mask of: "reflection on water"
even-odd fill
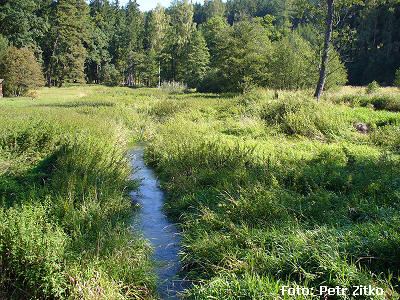
[[[178,230],[174,224],[169,221],[163,212],[164,194],[152,169],[145,165],[143,157],[143,149],[139,148],[131,151],[131,162],[135,171],[132,176],[132,179],[140,180],[141,184],[138,190],[131,193],[132,199],[142,207],[135,218],[134,227],[142,231],[145,238],[150,241],[154,249],[154,259],[156,262],[156,270],[158,277],[158,291],[161,299],[178,299],[177,293],[184,290],[184,281],[179,279],[177,275],[180,269],[179,255],[180,247],[180,238]]]

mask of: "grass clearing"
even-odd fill
[[[200,283],[186,294],[188,298],[199,299],[219,298],[234,299],[275,299],[280,297],[279,286],[285,284],[295,286],[317,287],[321,285],[350,287],[358,284],[380,286],[386,293],[375,299],[397,298],[400,257],[397,250],[400,242],[398,231],[399,179],[398,125],[400,114],[388,111],[338,105],[328,99],[318,105],[306,92],[291,93],[281,92],[276,100],[273,92],[257,91],[222,103],[206,103],[208,113],[203,114],[196,108],[189,113],[179,114],[166,122],[147,148],[147,159],[157,170],[170,197],[167,206],[169,213],[182,223],[184,234],[182,258],[192,279]],[[354,125],[359,122],[366,122],[370,127],[368,135],[358,132]]]
[[[155,279],[150,258],[151,250],[147,242],[139,234],[133,235],[129,227],[134,209],[126,192],[133,188],[129,179],[130,172],[126,155],[129,143],[142,138],[140,130],[136,125],[141,121],[127,103],[118,103],[114,98],[118,95],[129,97],[131,91],[127,89],[117,89],[114,95],[111,89],[92,87],[71,87],[60,89],[42,89],[38,99],[7,99],[0,102],[0,158],[0,197],[2,201],[0,239],[1,290],[4,296],[17,299],[23,297],[33,298],[130,299],[149,299],[155,297]],[[103,96],[108,90],[108,97]]]
[[[41,89],[37,97],[0,100],[0,240],[1,296],[46,298],[155,299],[155,280],[148,243],[128,229],[133,207],[125,192],[132,188],[126,153],[131,144],[146,141],[146,160],[157,172],[168,195],[166,206],[169,215],[180,223],[183,231],[182,258],[187,274],[197,285],[185,294],[191,299],[278,299],[281,285],[313,287],[321,285],[350,287],[361,284],[381,287],[386,294],[373,299],[396,299],[399,293],[400,201],[400,113],[386,104],[379,108],[341,100],[364,96],[359,88],[349,88],[326,95],[321,103],[315,103],[308,91],[293,92],[275,91],[255,90],[240,96],[205,94],[173,94],[153,89],[110,88],[99,86],[73,86],[59,89]],[[366,101],[381,97],[399,100],[397,90],[380,88],[374,95],[365,95]],[[366,124],[368,131],[363,133],[355,128],[358,123]]]

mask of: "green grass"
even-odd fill
[[[140,131],[140,119],[130,103],[133,91],[126,89],[109,89],[98,87],[73,87],[60,89],[42,89],[38,99],[7,99],[0,102],[0,196],[2,207],[0,214],[0,288],[3,296],[11,299],[32,298],[131,299],[149,299],[155,297],[155,278],[150,258],[151,250],[149,244],[140,235],[131,233],[130,224],[134,208],[127,193],[133,186],[129,180],[130,170],[126,153],[130,143],[143,138],[144,132]]]
[[[257,91],[226,101],[208,101],[202,105],[192,101],[192,109],[180,112],[165,122],[147,148],[147,160],[158,172],[169,195],[167,206],[169,214],[181,222],[184,233],[182,258],[191,279],[200,284],[186,293],[188,298],[199,299],[277,299],[280,295],[279,287],[283,284],[317,287],[321,285],[350,287],[358,284],[379,286],[384,289],[387,297],[397,298],[400,261],[398,250],[400,243],[399,227],[400,158],[398,150],[400,114],[388,111],[344,106],[331,103],[330,97],[318,104],[305,92],[292,93],[281,92],[278,99],[274,99],[273,92]],[[360,134],[353,125],[365,121],[371,129],[368,134]]]
[[[133,208],[125,191],[132,189],[126,152],[133,143],[146,142],[146,160],[157,172],[168,195],[166,211],[183,229],[182,256],[186,274],[195,284],[184,296],[193,299],[290,299],[279,294],[282,285],[313,287],[321,285],[350,287],[359,284],[383,287],[387,298],[398,298],[399,287],[400,207],[400,114],[394,108],[399,97],[397,90],[380,88],[375,94],[366,95],[364,89],[349,88],[326,95],[321,103],[316,103],[308,91],[290,92],[279,91],[277,100],[274,91],[256,90],[243,95],[175,94],[153,89],[110,88],[98,86],[74,86],[69,88],[40,90],[37,98],[4,99],[0,101],[0,197],[2,205],[0,212],[0,288],[5,298],[22,298],[148,299],[157,298],[149,243],[128,228]],[[368,134],[359,133],[354,126],[364,122],[368,127]],[[376,106],[377,99],[390,99],[384,105]]]

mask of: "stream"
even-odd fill
[[[160,299],[178,299],[178,293],[184,290],[184,280],[179,279],[178,274],[180,270],[179,251],[180,253],[180,238],[179,231],[175,225],[169,221],[163,210],[163,205],[166,197],[160,188],[159,183],[153,170],[145,165],[143,156],[144,148],[136,148],[130,152],[130,158],[134,171],[131,178],[140,181],[140,186],[138,190],[131,192],[131,196],[134,202],[139,204],[140,208],[135,217],[133,228],[140,230],[145,238],[149,240],[154,250],[153,256],[156,266],[156,271],[158,278],[157,285],[157,289]]]

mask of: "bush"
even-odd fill
[[[29,89],[33,89],[44,85],[44,79],[41,68],[35,57],[33,52],[30,49],[26,48],[19,49],[15,47],[9,47],[6,52],[1,68],[1,76],[5,78],[4,87],[4,92],[6,96],[22,96],[26,94]]]
[[[311,138],[323,139],[328,138],[333,138],[346,132],[346,125],[339,112],[332,105],[326,104],[319,104],[312,99],[293,96],[287,99],[281,99],[277,101],[270,101],[262,105],[260,112],[260,117],[270,125],[277,125],[285,133],[289,135],[300,135]]]
[[[380,85],[379,86],[378,82],[374,81],[369,84],[368,85],[366,89],[366,93],[369,94],[373,94],[379,91]]]
[[[347,83],[348,79],[347,69],[341,60],[340,55],[335,49],[332,49],[331,57],[329,61],[328,68],[328,72],[325,86],[324,90],[329,90],[336,87],[343,86]]]
[[[245,81],[251,81],[258,86],[265,86],[270,75],[267,66],[271,53],[271,43],[269,40],[267,31],[260,23],[253,21],[242,21],[234,24],[231,28],[224,29],[225,39],[220,41],[222,44],[217,46],[221,48],[221,52],[214,66],[219,70],[224,80],[224,91],[237,92],[242,92]]]
[[[219,93],[225,91],[224,87],[226,86],[226,81],[224,78],[223,74],[219,71],[215,69],[212,69],[207,73],[203,79],[199,84],[197,88],[198,93],[199,92],[204,92]]]

